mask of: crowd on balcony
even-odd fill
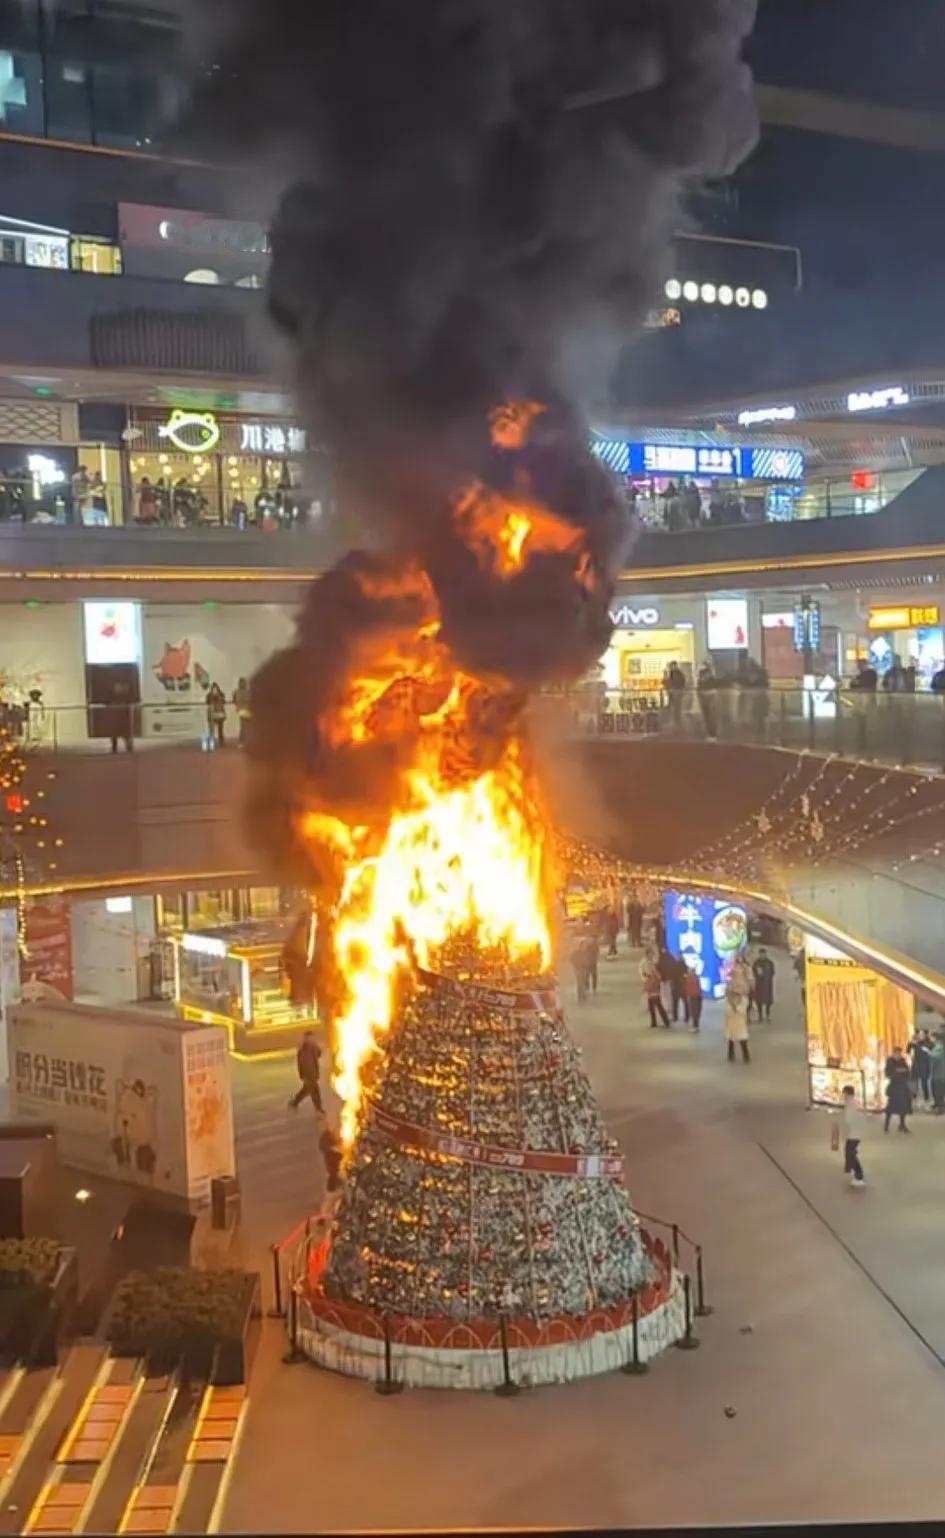
[[[683,478],[678,481],[670,480],[660,489],[655,482],[641,486],[630,482],[628,493],[631,510],[643,526],[673,533],[708,527],[717,527],[764,521],[765,513],[765,498],[736,484],[725,486],[715,480],[707,490],[693,480]]]

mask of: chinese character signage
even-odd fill
[[[792,448],[688,445],[665,443],[629,443],[627,460],[630,474],[665,477],[734,478],[786,482],[803,480],[805,463],[803,450]]]
[[[797,653],[808,651],[816,652],[820,650],[822,635],[822,620],[820,603],[816,601],[810,601],[798,605],[794,612],[794,648]]]
[[[871,632],[893,631],[906,629],[935,627],[940,624],[940,606],[933,604],[917,606],[887,606],[871,608],[868,617],[868,627]]]
[[[305,429],[266,422],[244,421],[240,423],[240,450],[244,453],[266,455],[276,457],[304,454],[307,448],[307,434]]]
[[[664,915],[668,949],[672,954],[680,956],[699,978],[704,996],[717,999],[724,996],[727,982],[736,958],[745,949],[748,939],[748,922],[746,910],[737,904],[712,898],[671,892],[664,897]]]
[[[23,999],[35,1002],[43,999],[68,1000],[73,998],[74,984],[70,902],[66,898],[51,897],[42,900],[34,899],[27,904],[25,925],[26,955],[20,962]]]
[[[10,1011],[8,1051],[13,1115],[55,1122],[60,1155],[65,1163],[140,1187],[194,1201],[206,1200],[212,1178],[234,1174],[234,1146],[227,1038],[221,1027],[200,1027],[134,1010],[111,1010],[64,1003],[22,1004]]]

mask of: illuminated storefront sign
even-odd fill
[[[935,605],[871,608],[868,617],[868,630],[875,632],[881,632],[938,626],[940,622],[940,607]]]
[[[253,421],[241,423],[241,451],[248,453],[269,454],[275,456],[302,454],[307,450],[307,433],[305,429],[293,426]]]
[[[660,609],[651,606],[635,608],[625,603],[610,611],[611,623],[617,628],[630,629],[646,627],[659,627],[661,620]]]
[[[738,478],[748,480],[792,481],[803,479],[805,467],[804,451],[792,448],[682,445],[659,443],[629,443],[627,463],[629,473],[662,476],[695,476],[709,478]]]
[[[798,414],[796,405],[782,405],[766,407],[746,409],[740,412],[737,419],[740,426],[747,427],[776,422],[794,422]]]
[[[909,394],[901,385],[882,389],[851,392],[848,396],[848,410],[852,413],[887,409],[894,406],[909,405],[911,398]]]
[[[204,412],[175,408],[165,423],[158,428],[158,436],[169,441],[179,451],[192,454],[208,453],[218,446],[221,436],[221,429],[217,417],[211,412]]]
[[[674,955],[678,955],[699,978],[703,994],[712,998],[724,997],[728,977],[736,958],[744,950],[748,940],[748,920],[745,908],[726,901],[669,891],[663,899],[667,949]]]

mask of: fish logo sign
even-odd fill
[[[171,442],[174,447],[183,452],[193,454],[208,453],[218,446],[221,438],[221,427],[213,412],[203,412],[175,408],[166,422],[158,428],[158,436]]]

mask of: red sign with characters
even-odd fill
[[[74,987],[70,904],[66,898],[51,897],[31,902],[27,905],[25,931],[27,955],[21,959],[22,996],[27,1002],[50,998],[73,999]]]

